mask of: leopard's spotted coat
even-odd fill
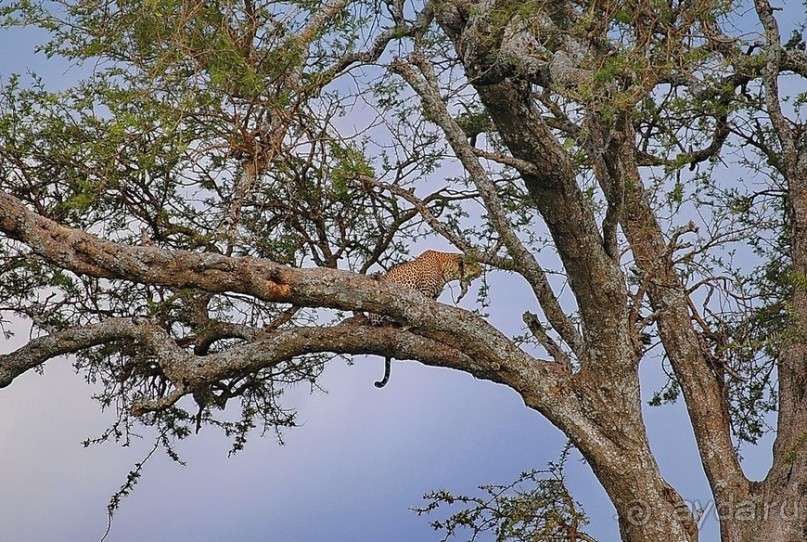
[[[461,289],[457,302],[464,296],[471,281],[480,276],[482,272],[481,266],[475,262],[468,261],[463,254],[442,252],[433,250],[427,250],[415,259],[392,267],[381,279],[408,287],[419,291],[424,295],[433,299],[438,298],[446,284],[455,280],[460,281]],[[375,383],[375,387],[383,387],[389,379],[391,358],[385,358],[385,373],[382,380]],[[370,324],[377,325],[392,322],[390,318],[375,314],[369,314]]]

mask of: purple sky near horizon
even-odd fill
[[[472,495],[478,484],[511,482],[524,470],[540,468],[557,459],[566,439],[512,390],[456,371],[426,367],[412,362],[393,362],[391,382],[381,391],[371,385],[384,372],[381,357],[357,358],[352,366],[339,359],[328,364],[319,384],[327,391],[311,393],[303,385],[288,392],[285,404],[298,410],[299,428],[283,431],[284,445],[279,446],[274,436],[253,434],[245,449],[229,458],[230,440],[210,427],[176,445],[187,466],[179,466],[160,452],[148,464],[132,495],[125,499],[114,520],[108,542],[195,541],[371,542],[438,541],[442,536],[429,528],[429,519],[445,518],[445,511],[419,518],[410,508],[423,505],[422,494],[439,488]],[[127,448],[112,443],[84,448],[81,441],[99,435],[114,419],[114,412],[102,413],[91,397],[95,389],[73,370],[69,360],[57,359],[47,362],[43,376],[29,371],[0,394],[0,542],[79,542],[100,540],[107,528],[106,504],[136,462],[141,460],[152,446],[151,434]],[[709,493],[683,403],[645,409],[648,430],[662,473],[686,500],[706,507],[701,540],[716,540],[717,524],[709,505]],[[587,531],[602,542],[619,540],[613,508],[587,465],[573,451],[566,470],[570,489],[592,519]],[[10,74],[33,70],[56,84],[69,85],[72,72],[55,60],[49,62],[31,51],[42,35],[24,31],[2,30],[6,52],[0,59],[0,84]],[[524,285],[501,271],[488,274],[493,303],[488,310],[499,329],[514,335],[520,328],[521,306],[531,295]],[[763,478],[770,461],[770,435],[757,447],[744,449],[744,466],[752,478]],[[663,379],[657,360],[647,360],[642,366],[644,403]],[[20,326],[18,336],[1,344],[5,353],[24,344],[27,331]],[[471,309],[477,296],[473,288],[460,305]],[[800,10],[800,2],[787,2],[788,9]],[[451,302],[448,290],[440,300]]]

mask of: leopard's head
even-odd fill
[[[456,301],[457,303],[466,295],[470,283],[482,274],[482,270],[481,266],[478,262],[467,256],[463,255],[460,264],[460,294]]]
[[[468,256],[463,255],[462,258],[460,283],[469,283],[480,276],[482,273],[482,268],[479,262]]]

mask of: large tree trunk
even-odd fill
[[[525,82],[514,79],[487,80],[472,83],[511,153],[524,164],[532,164],[520,171],[535,205],[546,222],[566,271],[585,325],[585,352],[579,352],[582,370],[572,378],[572,390],[585,417],[572,419],[558,416],[558,408],[543,413],[564,431],[588,460],[616,508],[622,537],[626,542],[655,541],[683,542],[697,540],[697,530],[692,514],[676,491],[663,479],[650,449],[641,411],[637,352],[631,341],[631,325],[628,318],[626,281],[616,256],[603,238],[576,180],[574,169],[562,147],[545,124]],[[447,4],[436,16],[454,42],[470,73],[483,68],[473,63],[473,38],[469,40],[464,16]],[[459,156],[465,151],[461,142],[454,139],[451,143]],[[428,104],[431,111],[441,106],[435,100]]]
[[[583,405],[583,409],[607,437],[591,438],[590,433],[578,438],[577,427],[568,428],[567,432],[588,461],[616,508],[622,540],[626,542],[659,541],[680,542],[697,540],[697,528],[692,513],[680,496],[663,478],[650,448],[641,412],[638,378],[620,381],[602,374],[584,373],[579,374],[575,390]]]

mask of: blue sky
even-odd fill
[[[301,427],[283,432],[285,444],[280,447],[272,434],[262,438],[255,434],[245,450],[228,459],[229,440],[209,427],[177,446],[186,464],[184,468],[160,454],[150,462],[133,494],[125,500],[113,524],[109,542],[174,541],[385,541],[440,540],[424,519],[409,509],[422,504],[421,495],[442,487],[458,493],[471,493],[478,484],[510,482],[523,470],[542,467],[557,457],[566,439],[509,389],[453,371],[423,367],[416,363],[395,362],[390,383],[381,391],[371,385],[383,372],[381,358],[358,358],[353,366],[337,359],[328,365],[320,382],[326,394],[300,387],[289,392],[286,405],[298,408]],[[64,358],[47,363],[44,375],[28,373],[0,392],[0,539],[19,542],[98,541],[106,529],[106,504],[131,469],[151,448],[150,434],[127,449],[110,443],[85,449],[80,442],[101,433],[113,420],[113,413],[102,413],[90,397],[94,391]],[[709,494],[682,404],[647,410],[649,432],[662,472],[686,499],[707,506]],[[613,510],[586,464],[573,453],[567,471],[570,486],[593,520],[588,530],[602,542],[619,539]],[[4,55],[0,59],[0,78],[31,68],[56,85],[68,84],[74,74],[63,65],[32,54],[31,48],[39,38],[31,33],[3,30]],[[495,302],[489,310],[504,331],[518,332],[522,308],[516,305],[530,295],[506,273],[492,273],[489,278]],[[769,460],[770,437],[756,450],[745,451],[745,465],[752,477],[763,477]],[[641,368],[646,398],[661,380],[660,372],[651,360]],[[0,345],[4,353],[22,345],[27,332],[21,326],[19,336]],[[703,541],[715,538],[715,516],[706,514]],[[461,303],[473,307],[473,291]],[[788,9],[803,10],[798,2],[789,2]]]

